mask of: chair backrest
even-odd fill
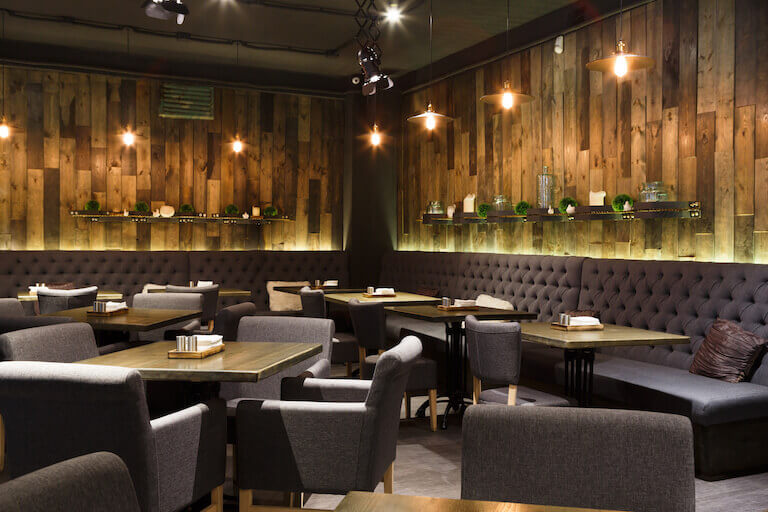
[[[305,317],[318,318],[326,318],[326,307],[323,290],[313,290],[308,287],[301,288],[300,294],[303,314]]]
[[[361,489],[374,488],[377,482],[370,480],[377,475],[382,475],[395,458],[402,400],[412,366],[421,353],[423,345],[416,336],[407,336],[399,344],[383,353],[379,358],[374,371],[370,389],[366,398],[366,406],[368,410],[361,436],[361,455],[367,459],[360,460],[359,485]]]
[[[166,287],[166,292],[171,293],[198,293],[203,296],[203,300],[201,321],[204,323],[214,320],[218,308],[219,290],[219,284],[209,286],[191,287],[177,286],[168,284]]]
[[[49,317],[39,316],[12,316],[6,317],[0,316],[0,335],[8,332],[31,328],[72,322],[72,318],[53,316]]]
[[[248,316],[254,315],[257,311],[256,305],[251,302],[245,302],[222,308],[217,314],[215,320],[213,333],[222,336],[225,341],[231,341],[235,340],[237,336],[237,332],[241,318]]]
[[[190,310],[202,311],[203,303],[203,298],[202,294],[196,293],[142,293],[133,295],[132,305],[136,308],[161,309]],[[160,341],[164,339],[165,331],[181,329],[189,322],[181,322],[159,329],[138,333],[138,339],[142,341]]]
[[[105,452],[97,452],[61,462],[36,471],[10,481],[0,486],[0,510],[8,512],[68,512],[73,510],[91,512],[103,511],[118,512],[140,512],[135,491],[127,467],[117,455]]]
[[[23,307],[21,303],[18,299],[12,298],[0,298],[0,316],[4,317],[9,316],[23,316],[26,314]]]
[[[99,354],[92,327],[86,323],[67,323],[60,325],[53,325],[37,327],[9,332],[0,336],[0,360],[13,361],[43,361],[69,363],[98,356]]]
[[[360,346],[366,349],[377,350],[383,350],[387,349],[385,316],[384,307],[382,303],[362,303],[356,299],[351,299],[348,305],[355,335]]]
[[[73,309],[92,305],[97,298],[98,290],[97,286],[75,289],[54,289],[42,290],[37,292],[38,302],[40,314],[47,314],[69,309]]]
[[[241,318],[237,334],[237,342],[290,342],[317,343],[322,344],[323,348],[321,353],[288,368],[262,381],[255,383],[221,383],[220,396],[225,399],[242,398],[280,399],[281,380],[285,377],[296,377],[321,359],[330,360],[330,349],[335,330],[333,320],[325,319],[294,317],[249,316]]]
[[[6,471],[14,478],[71,458],[98,451],[112,452],[122,458],[129,470],[141,508],[145,512],[158,510],[158,470],[154,436],[150,424],[143,383],[137,371],[125,368],[48,362],[2,362],[0,366],[0,413],[5,424],[6,438]]]
[[[489,381],[497,384],[510,385],[517,385],[520,377],[521,357],[521,336],[519,323],[515,322],[502,323],[478,321],[476,317],[471,315],[466,317],[465,324],[470,366],[473,376],[482,381]]]
[[[576,507],[644,512],[663,510],[693,512],[695,507],[693,444],[692,428],[689,419],[682,416],[638,411],[544,407],[486,407],[470,406],[464,417],[462,451],[462,499],[543,504],[565,507]]]

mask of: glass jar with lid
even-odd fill
[[[496,195],[493,200],[492,207],[495,211],[501,211],[510,209],[510,203],[504,195]]]
[[[652,182],[647,182],[642,184],[639,196],[640,202],[654,202],[667,201],[669,197],[667,190],[662,181],[656,181]]]
[[[537,200],[539,208],[551,208],[554,204],[554,195],[555,177],[549,170],[547,166],[544,166],[542,173],[537,175]]]
[[[444,214],[445,210],[441,201],[429,201],[427,208],[427,214]]]

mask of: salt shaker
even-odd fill
[[[451,301],[449,297],[442,297],[442,306],[445,307],[450,307],[451,303]]]
[[[177,345],[176,349],[177,351],[182,352],[187,351],[187,338],[189,337],[182,335],[178,335],[180,336],[176,336],[176,341]]]
[[[374,287],[372,286],[368,286],[367,289],[367,294],[371,295],[374,294]]]

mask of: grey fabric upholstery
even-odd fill
[[[170,285],[166,285],[166,292],[171,293],[200,293],[203,297],[201,323],[206,324],[214,320],[217,312],[219,299],[219,284],[202,287],[190,287]]]
[[[304,287],[300,292],[303,316],[313,318],[326,318],[326,307],[323,290],[313,290],[308,287]]]
[[[22,304],[18,299],[12,298],[0,298],[0,317],[15,316],[23,316],[26,314]]]
[[[65,317],[52,317],[30,316],[14,316],[4,317],[0,316],[0,334],[8,332],[36,327],[58,324],[68,323],[72,321],[72,319]]]
[[[7,445],[6,469],[13,478],[64,460],[96,451],[108,451],[121,456],[131,475],[142,511],[171,512],[197,500],[224,481],[226,410],[219,400],[210,401],[150,422],[142,381],[137,371],[124,368],[41,362],[2,362],[0,366],[0,414],[5,422]],[[173,429],[184,434],[177,437],[169,431]]]
[[[47,314],[70,309],[91,306],[97,297],[98,291],[98,287],[93,286],[85,288],[68,290],[62,290],[54,289],[43,291],[38,291],[37,295],[40,314]]]
[[[8,512],[140,512],[139,506],[130,476],[125,465],[119,457],[111,453],[98,452],[61,462],[25,475],[0,486],[0,510]]]
[[[92,327],[86,323],[66,323],[66,324],[37,327],[10,332],[0,335],[0,361],[44,361],[70,363],[98,356],[99,354]]]
[[[365,402],[371,387],[372,380],[346,379],[320,379],[301,377],[291,377],[282,379],[281,392],[281,400],[288,401],[333,402]]]
[[[462,453],[462,499],[516,502],[556,506],[649,512],[668,510],[693,512],[695,508],[693,442],[690,420],[681,416],[622,410],[531,407],[489,407],[471,406],[464,415]]]
[[[138,308],[157,309],[195,310],[202,311],[203,303],[203,295],[196,293],[140,293],[133,296],[132,306]],[[200,320],[193,320],[175,324],[162,328],[144,332],[138,332],[138,339],[141,341],[159,341],[164,340],[166,331],[192,331],[200,328]]]
[[[221,383],[220,396],[229,402],[230,414],[234,414],[234,408],[237,404],[237,399],[246,398],[279,399],[281,378],[293,377],[309,371],[314,377],[324,378],[330,375],[330,349],[334,331],[333,322],[327,319],[254,316],[241,318],[237,335],[237,342],[289,342],[318,343],[324,347],[321,353],[286,369],[260,382],[254,383]]]
[[[237,332],[240,322],[243,317],[252,315],[256,313],[256,306],[250,302],[245,302],[222,308],[217,314],[214,323],[214,328],[213,333],[222,336],[224,340],[235,340],[237,336]]]
[[[341,364],[358,361],[358,346],[357,339],[352,333],[336,332],[335,336],[332,341],[330,362],[336,364]],[[300,292],[302,307],[302,314],[304,317],[317,318],[327,318],[327,310],[323,290],[313,290],[308,287],[304,287]]]
[[[242,489],[253,489],[344,494],[352,490],[373,491],[395,458],[401,404],[411,366],[421,352],[421,345],[417,338],[409,337],[383,355],[378,363],[364,402],[259,401],[243,399],[237,407],[237,465],[235,483]],[[328,386],[338,390],[346,381],[307,379],[300,382],[316,388]],[[361,392],[360,384],[350,385],[352,392]],[[322,396],[322,392],[313,391],[312,396]]]

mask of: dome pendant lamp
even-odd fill
[[[609,57],[598,59],[587,64],[586,68],[591,71],[606,72],[612,72],[619,78],[625,76],[628,72],[637,70],[650,69],[655,65],[654,59],[648,56],[630,53],[627,43],[622,39],[623,19],[623,0],[620,1],[619,22],[619,38],[616,44],[616,51]]]
[[[429,101],[426,110],[422,113],[413,115],[407,118],[407,121],[413,123],[419,123],[423,122],[426,129],[430,131],[434,130],[438,125],[452,121],[452,117],[436,112],[433,107],[431,101]],[[429,1],[429,20],[428,24],[429,28],[429,80],[428,91],[431,92],[432,78],[432,71],[433,55],[432,51],[433,25],[432,0]]]
[[[499,93],[483,95],[480,99],[481,101],[488,104],[499,105],[505,110],[509,110],[517,105],[533,101],[533,96],[518,92],[512,89],[509,81],[505,81],[502,89]],[[507,0],[507,14],[506,21],[505,44],[506,52],[509,52],[510,13],[510,2]]]

